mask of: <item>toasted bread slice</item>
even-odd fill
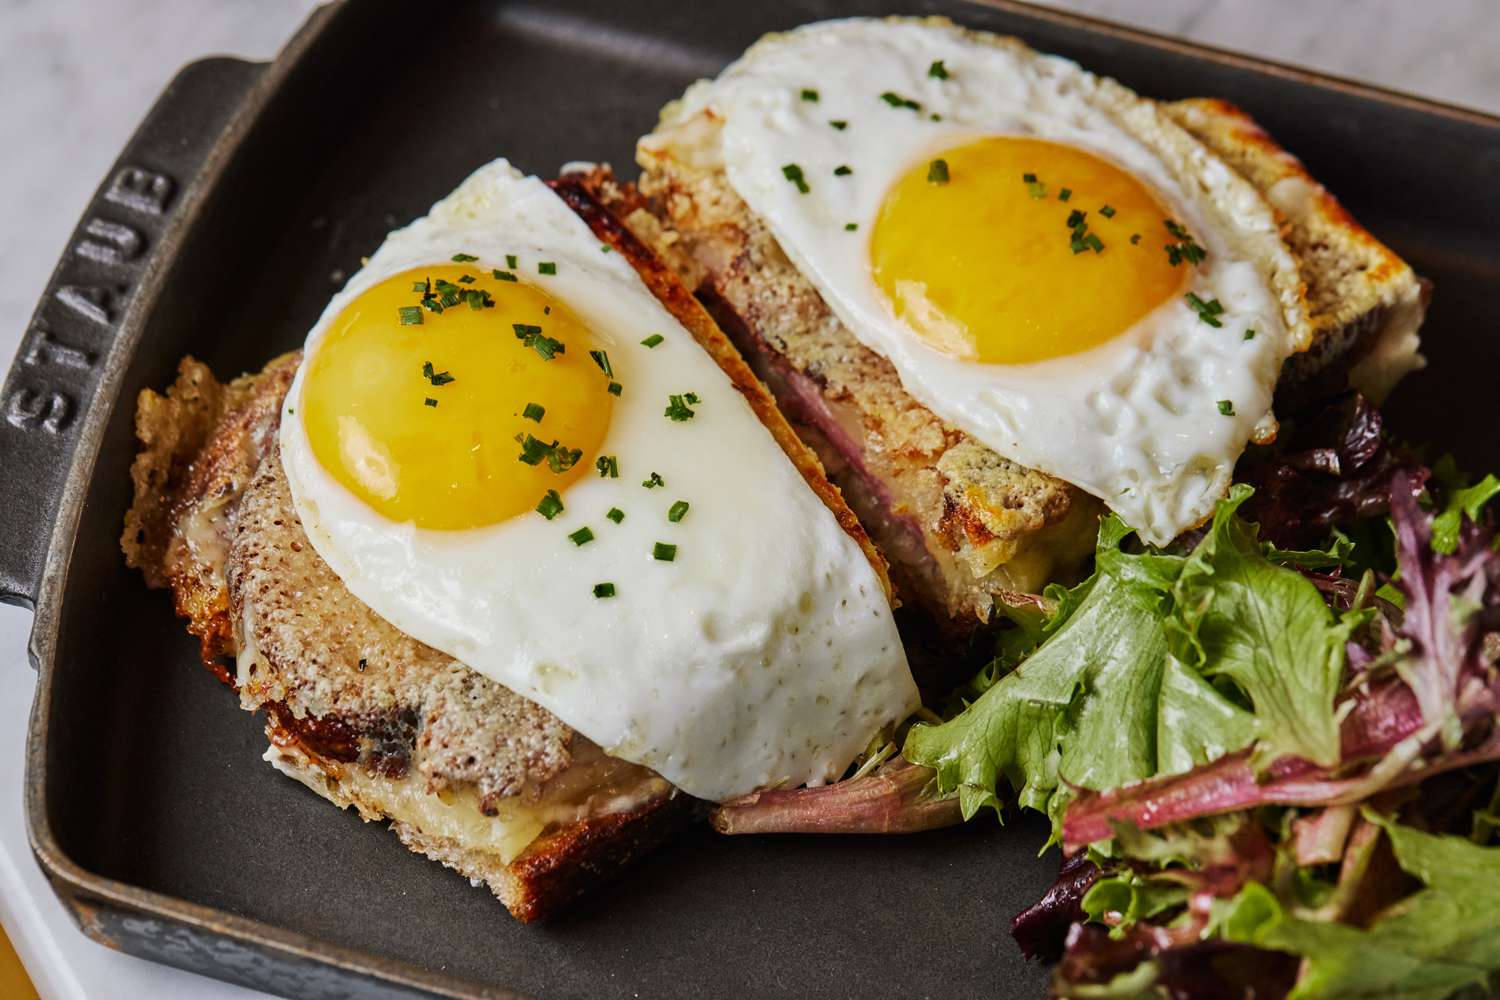
[[[990,618],[993,608],[1069,575],[1090,553],[1101,504],[1064,482],[1007,460],[933,414],[905,392],[894,366],[855,339],[781,249],[767,227],[736,193],[712,149],[719,122],[708,110],[689,116],[671,104],[657,129],[637,147],[642,175],[637,185],[617,184],[605,169],[584,178],[598,197],[695,288],[828,468],[889,560],[901,600],[931,616],[940,649],[955,650]],[[1415,336],[1426,304],[1423,286],[1409,267],[1356,223],[1304,169],[1242,113],[1222,102],[1192,101],[1163,106],[1167,129],[1174,122],[1245,176],[1283,217],[1284,241],[1297,262],[1314,334],[1311,349],[1287,362],[1282,389],[1314,395],[1351,384],[1378,398],[1404,373],[1420,365]]]
[[[308,542],[290,496],[276,438],[282,402],[301,357],[293,353],[274,360],[264,371],[221,386],[201,363],[186,358],[167,394],[140,393],[136,427],[141,446],[132,471],[136,492],[121,541],[129,564],[142,570],[150,585],[170,587],[176,608],[202,643],[203,661],[238,692],[242,708],[266,712],[269,763],[342,808],[354,808],[366,821],[387,820],[405,845],[487,886],[524,922],[544,917],[666,839],[696,813],[695,802],[648,769],[611,757],[540,707],[392,627],[351,594]],[[889,594],[884,563],[812,452],[801,442],[729,341],[675,276],[573,180],[553,187],[602,240],[630,262],[651,290],[725,371],[808,483],[867,555]]]

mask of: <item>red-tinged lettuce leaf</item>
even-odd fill
[[[1216,1000],[1282,1000],[1296,981],[1298,962],[1296,956],[1220,939],[1180,942],[1173,935],[1144,925],[1121,938],[1112,938],[1104,927],[1091,924],[1075,924],[1069,934],[1066,953],[1054,976],[1053,991],[1059,997],[1093,1000]]]
[[[1368,927],[1357,927],[1290,912],[1270,890],[1258,883],[1249,885],[1222,908],[1217,926],[1224,939],[1301,956],[1305,961],[1290,998],[1379,998],[1391,1000],[1441,1000],[1465,989],[1487,996],[1500,984],[1500,860],[1500,848],[1480,846],[1461,836],[1426,833],[1366,812],[1366,819],[1384,828],[1400,868],[1422,882],[1423,888],[1378,914]]]
[[[1015,916],[1010,925],[1011,934],[1026,957],[1055,961],[1061,957],[1069,928],[1074,924],[1083,921],[1086,915],[1081,906],[1082,900],[1101,875],[1101,870],[1083,851],[1063,858],[1057,880],[1038,902]]]
[[[758,791],[718,806],[710,816],[715,831],[726,835],[782,833],[884,834],[917,832],[954,825],[962,821],[956,797],[935,794],[932,771],[899,760],[872,773],[821,786]]]

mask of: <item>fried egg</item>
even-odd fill
[[[662,116],[665,128],[640,143],[641,162],[677,152],[694,121],[704,164],[722,163],[727,179],[854,336],[893,363],[910,395],[1002,456],[1061,478],[1101,498],[1150,541],[1162,544],[1209,516],[1247,442],[1273,437],[1272,395],[1284,360],[1310,339],[1295,263],[1281,240],[1273,212],[1251,185],[1143,98],[1064,59],[1039,55],[1015,40],[960,29],[945,20],[851,20],[815,24],[761,40],[716,80],[700,82]]]
[[[770,785],[816,783],[836,778],[879,730],[904,718],[919,703],[880,577],[714,361],[647,289],[629,263],[603,245],[547,186],[498,161],[479,170],[423,218],[392,234],[329,305],[306,339],[304,359],[284,404],[279,443],[294,502],[313,547],[355,595],[393,625],[541,705],[617,757],[650,767],[693,796],[718,801]]]

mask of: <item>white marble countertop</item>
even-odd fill
[[[82,207],[151,102],[181,64],[214,53],[267,59],[315,6],[311,0],[0,0],[0,134],[8,139],[0,170],[0,342],[0,360],[14,355],[23,327]],[[1488,0],[1129,0],[1049,0],[1051,5],[1493,112],[1500,112],[1500,3]],[[0,922],[11,935],[43,998],[74,1000],[97,997],[250,998],[253,994],[143,963],[92,945],[76,932],[44,884],[27,849],[21,822],[21,745],[33,682],[24,649],[30,615],[0,605]]]

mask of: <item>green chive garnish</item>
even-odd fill
[[[670,508],[667,515],[669,522],[676,523],[680,523],[688,511],[690,506],[687,501],[680,500],[673,503]]]
[[[806,181],[801,167],[794,163],[783,165],[782,172],[785,178],[796,186],[801,195],[809,193],[810,188]]]
[[[938,158],[930,161],[927,177],[928,182],[941,185],[949,182],[949,170],[945,159]]]
[[[1110,205],[1106,204],[1099,209],[1101,215],[1107,218],[1113,218],[1117,211]]]
[[[513,254],[507,254],[506,257],[507,266],[514,271],[518,266],[518,257]]]
[[[424,363],[423,368],[423,375],[433,386],[443,386],[456,380],[448,371],[440,372],[435,372],[433,364],[429,361]]]
[[[598,599],[612,598],[616,596],[616,591],[615,584],[611,582],[605,582],[594,585],[593,594]]]
[[[1223,313],[1223,306],[1216,298],[1205,301],[1192,292],[1187,292],[1185,298],[1188,304],[1197,314],[1200,321],[1212,327],[1218,328],[1222,326],[1222,322],[1217,317]]]
[[[935,60],[930,66],[927,75],[932,78],[947,80],[950,74],[947,71],[943,60]]]
[[[550,521],[565,509],[557,490],[549,489],[538,503],[534,509],[546,519]]]
[[[436,408],[438,404],[436,399],[429,397],[424,397],[424,406]]]
[[[841,131],[846,129],[848,124],[847,120],[830,120],[829,124],[835,129]]]
[[[659,487],[664,486],[664,480],[659,473],[653,471],[648,478],[642,482],[642,486],[648,489],[653,489]]]
[[[596,365],[606,376],[613,377],[613,372],[606,352],[602,350],[590,350],[589,355]]]
[[[537,325],[516,323],[512,324],[516,337],[523,342],[524,346],[534,349],[544,360],[551,360],[555,355],[565,353],[565,346],[560,341],[544,336],[541,327]]]
[[[464,263],[477,261],[478,257],[461,252],[453,255],[451,259],[455,262]]]
[[[852,174],[853,172],[851,167],[847,165],[841,165],[836,167],[833,172],[835,176],[847,176]]]
[[[542,275],[555,275],[557,272],[556,263],[548,261],[538,262],[538,272]]]
[[[605,517],[618,525],[622,522],[625,516],[624,512],[617,508],[613,507],[606,513]]]
[[[699,403],[699,397],[694,393],[690,392],[682,394],[674,394],[669,396],[669,404],[663,414],[675,422],[682,422],[693,418],[696,412],[690,407]]]
[[[1253,340],[1256,335],[1256,330],[1252,328],[1247,328],[1243,336],[1243,340],[1248,341]]]
[[[568,537],[576,546],[581,546],[593,540],[595,536],[589,527],[585,526],[569,534]]]
[[[545,412],[545,408],[539,404],[531,403],[527,403],[522,412],[522,417],[539,423],[542,419]]]
[[[1064,187],[1059,190],[1058,197],[1060,201],[1066,202],[1070,200],[1072,192],[1071,189]]]
[[[498,269],[492,269],[492,276],[497,280],[509,282],[517,282],[518,280],[515,274],[509,271],[505,271]]]
[[[612,395],[618,397],[622,394],[622,384],[612,381],[607,384],[607,392]]]
[[[400,319],[400,324],[404,326],[409,325],[423,325],[422,309],[418,306],[398,307],[398,312]]]
[[[803,101],[814,102],[819,101],[819,93],[816,89],[808,88],[802,88],[800,96]]]
[[[856,231],[858,228],[858,224],[854,222],[846,223],[844,227],[845,231]]]
[[[902,108],[917,111],[921,111],[921,105],[917,102],[891,91],[887,91],[880,94],[880,99],[893,108]]]
[[[1234,409],[1232,401],[1228,400],[1221,400],[1216,403],[1218,410],[1222,415],[1229,416],[1234,416]]]
[[[675,544],[656,542],[653,547],[653,559],[660,561],[674,561],[677,549]]]
[[[653,348],[664,342],[664,337],[659,334],[653,334],[639,342],[644,346],[648,348]]]
[[[596,460],[596,468],[601,478],[618,478],[618,465],[616,456],[605,456],[601,455]]]

